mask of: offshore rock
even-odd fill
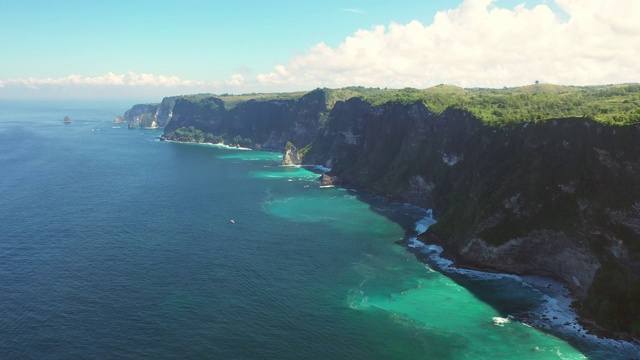
[[[301,165],[301,157],[297,149],[292,143],[288,142],[283,155],[283,160],[280,165],[290,166],[288,165]]]
[[[323,173],[320,178],[320,186],[323,187],[328,187],[335,186],[335,185],[337,181],[337,177],[335,176],[331,176],[326,173]]]

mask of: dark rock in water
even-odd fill
[[[136,126],[135,122],[130,122],[128,125],[128,129],[135,129],[136,127]]]
[[[322,174],[320,179],[321,185],[322,186],[334,186],[337,180],[337,177],[335,176],[330,176],[325,173],[323,174]]]

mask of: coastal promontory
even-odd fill
[[[332,169],[323,177],[323,185],[345,186],[431,209],[439,222],[419,237],[423,242],[442,245],[443,255],[461,266],[508,273],[541,275],[562,281],[573,293],[577,313],[611,333],[640,334],[640,235],[640,84],[583,87],[572,87],[537,84],[520,88],[490,89],[463,89],[445,85],[423,90],[411,89],[396,90],[363,88],[317,89],[308,93],[229,96],[200,95],[165,99],[167,118],[163,138],[169,140],[235,144],[256,149],[272,149],[284,152],[284,163],[318,165]],[[142,114],[159,114],[160,108],[142,107],[130,113]]]

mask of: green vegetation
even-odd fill
[[[252,138],[245,138],[239,135],[232,137],[228,137],[227,134],[219,135],[215,135],[198,129],[193,126],[188,127],[182,127],[177,129],[170,134],[164,135],[164,139],[169,140],[187,142],[209,143],[216,144],[222,144],[227,143],[228,145],[235,146],[250,147],[252,144]]]
[[[240,103],[245,102],[251,100],[261,101],[282,100],[288,100],[297,99],[308,93],[306,90],[301,92],[283,93],[254,93],[237,95],[223,94],[218,96],[216,95],[208,95],[213,96],[220,98],[224,102],[226,110],[231,110]]]
[[[176,130],[170,134],[165,136],[167,140],[172,140],[188,142],[211,143],[216,144],[223,143],[224,141],[223,137],[204,132],[198,129],[193,126],[189,126],[188,128],[183,127]]]
[[[239,145],[243,147],[250,147],[252,144],[252,140],[249,138],[243,138],[242,136],[238,135],[233,138],[232,143],[234,145]]]
[[[429,109],[438,114],[449,108],[457,108],[469,111],[489,125],[503,126],[524,122],[535,122],[554,119],[586,117],[606,124],[640,124],[640,84],[634,84],[580,87],[562,86],[546,84],[536,84],[522,87],[498,89],[465,89],[449,85],[440,85],[426,89],[377,89],[354,87],[335,90],[327,90],[327,104],[331,106],[336,102],[351,97],[359,97],[375,105],[391,102],[406,104],[422,101]]]
[[[324,91],[327,109],[332,109],[336,102],[356,97],[368,102],[375,106],[390,102],[405,104],[422,102],[437,115],[451,107],[468,111],[489,125],[501,127],[524,122],[538,122],[552,119],[573,118],[589,118],[599,122],[614,125],[640,124],[640,84],[630,84],[580,87],[536,83],[528,86],[498,89],[465,89],[450,85],[440,85],[425,89],[404,88],[400,89],[349,87],[338,89],[315,89]],[[298,99],[310,92],[292,92],[290,93],[254,93],[237,95],[223,94],[197,94],[169,97],[163,100],[163,106],[173,106],[176,100],[181,98],[198,103],[214,97],[221,99],[226,110],[231,110],[241,103],[248,101],[265,101]],[[321,120],[322,126],[327,121],[328,113]]]
[[[583,313],[593,319],[601,326],[611,331],[640,335],[640,307],[636,306],[640,303],[640,281],[634,279],[634,274],[628,270],[616,264],[617,260],[605,254],[601,269],[597,273],[589,292],[589,296],[582,302],[578,302],[574,305],[580,307]]]

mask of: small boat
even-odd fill
[[[69,116],[65,116],[63,122],[66,124],[70,124],[72,121],[70,117]]]
[[[235,220],[232,219],[231,221],[230,219],[230,223],[235,224]]]

